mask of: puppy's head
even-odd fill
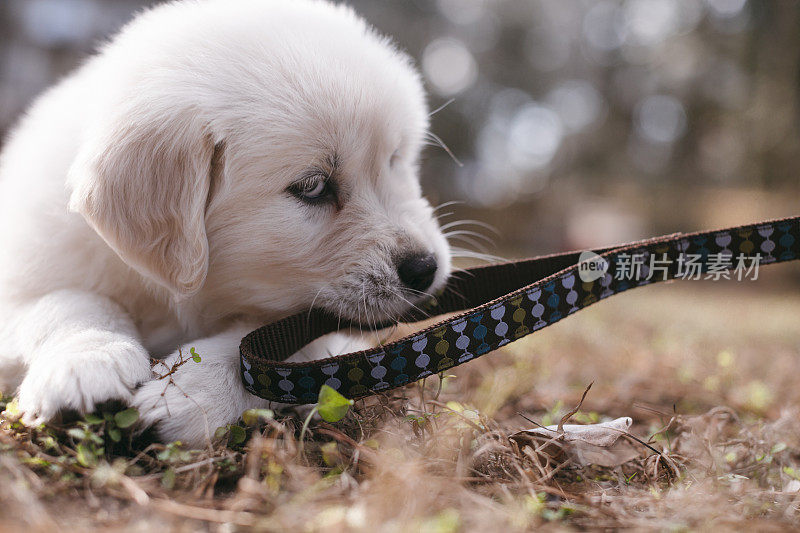
[[[73,191],[71,203],[126,262],[179,297],[192,297],[209,316],[246,314],[271,318],[316,306],[367,323],[399,315],[442,286],[450,270],[449,248],[419,187],[418,160],[429,121],[421,81],[408,60],[346,9],[321,3],[237,2],[178,3],[153,11],[126,30],[104,54],[107,61],[131,61],[132,47],[148,38],[147,47],[158,51],[149,57],[138,49],[135,63],[120,73],[121,96],[99,121],[69,173]],[[156,33],[167,19],[173,19],[168,39]],[[191,15],[191,32],[180,23]]]

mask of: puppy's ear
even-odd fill
[[[196,118],[188,113],[145,118],[116,120],[109,127],[93,136],[83,145],[69,172],[68,182],[72,185],[70,209],[79,213],[123,260],[139,272],[166,287],[178,298],[195,294],[204,283],[208,265],[208,245],[204,221],[214,147],[213,141]]]

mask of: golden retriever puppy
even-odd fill
[[[235,421],[242,411],[268,403],[247,393],[239,381],[239,339],[253,327],[317,306],[351,319],[378,320],[397,315],[443,285],[450,271],[449,248],[418,182],[418,159],[429,120],[423,88],[412,62],[348,8],[318,1],[238,0],[180,0],[143,12],[79,69],[38,99],[7,141],[0,162],[0,369],[2,391],[17,391],[24,422],[38,425],[66,409],[89,412],[100,402],[119,398],[138,408],[144,422],[155,425],[162,438],[201,444],[216,427]],[[180,365],[171,385],[152,376],[149,357],[164,358],[169,367],[179,358],[178,346],[185,355],[194,346],[203,362]],[[331,340],[304,350],[302,357],[321,358],[346,347]]]

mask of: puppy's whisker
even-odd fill
[[[451,287],[447,287],[444,292],[446,293],[449,292],[456,295],[458,297],[463,301],[467,300],[466,296],[462,293]]]
[[[491,258],[497,260],[503,260],[501,257],[490,254],[484,253],[477,251],[467,249],[459,248],[451,248],[451,256],[455,258],[472,257],[480,256],[481,257]]]
[[[465,202],[463,201],[453,200],[451,201],[447,201],[440,204],[433,208],[433,213],[434,213],[443,208],[454,205],[465,204]]]
[[[478,252],[484,253],[487,251],[484,244],[471,238],[467,236],[461,235],[457,235],[450,237],[446,236],[449,242],[453,241],[462,242],[467,244],[475,248]]]
[[[362,300],[364,307],[364,321],[367,325],[368,331],[372,332],[374,338],[376,343],[380,344],[381,340],[376,329],[377,321],[374,315],[371,311],[371,306],[368,305],[366,293],[366,280],[362,284]]]
[[[495,243],[493,239],[480,233],[473,231],[460,229],[445,233],[445,237],[458,236],[470,236],[478,238],[483,240],[494,247]]]
[[[428,116],[430,117],[443,110],[456,100],[454,99],[456,98],[452,98],[447,101],[432,111],[430,112]]]
[[[448,146],[444,143],[440,137],[439,137],[430,131],[426,132],[426,137],[433,141],[446,152],[459,167],[464,167],[463,163],[455,156]]]
[[[310,326],[310,320],[312,311],[314,307],[315,302],[317,298],[325,287],[321,287],[317,292],[312,300],[307,316],[307,321],[306,326],[307,330]]]
[[[442,231],[449,229],[450,227],[465,226],[478,226],[488,230],[496,235],[500,235],[499,230],[493,226],[487,223],[478,220],[470,219],[463,219],[461,220],[453,221],[446,224],[441,227]]]
[[[363,338],[364,327],[363,329],[364,324],[363,323],[367,321],[367,313],[366,290],[366,281],[362,281],[361,290],[362,296],[357,305],[358,309],[359,323],[359,328],[361,332]],[[362,303],[364,307],[364,314],[362,320],[361,311],[361,307]],[[367,327],[369,330],[369,325],[367,322]]]
[[[407,291],[408,292],[418,295],[428,297],[432,297],[433,295],[432,294],[425,291],[422,291],[408,287],[403,289]]]
[[[361,317],[361,303],[360,300],[357,304],[357,322],[359,334],[359,338],[362,344],[364,341],[364,334],[363,321]]]
[[[423,310],[403,296],[402,293],[396,290],[392,289],[393,294],[399,298],[404,301],[419,312],[426,318],[430,317],[429,313]]]
[[[341,329],[341,319],[342,315],[343,305],[342,301],[340,300],[337,307],[337,325],[336,332],[338,333]]]
[[[492,262],[505,261],[501,257],[489,254],[477,252],[470,250],[463,249],[457,248],[451,248],[451,257],[456,258],[472,258]]]
[[[374,335],[376,343],[378,346],[382,347],[382,340],[377,327],[378,322],[374,313],[371,309],[370,315],[372,322],[372,328]]]

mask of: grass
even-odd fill
[[[7,416],[0,431],[0,525],[1,529],[98,529],[255,530],[274,531],[361,530],[442,532],[488,530],[620,528],[671,530],[780,530],[793,528],[800,517],[800,333],[800,293],[776,289],[756,293],[759,285],[683,283],[644,289],[612,299],[439,378],[434,377],[391,394],[357,402],[339,423],[312,419],[300,443],[303,420],[251,411],[239,425],[221,429],[206,449],[189,451],[178,443],[150,444],[131,438],[130,415],[100,414],[69,424],[28,430]],[[591,423],[623,416],[632,417],[637,457],[617,467],[599,467],[522,451],[508,436],[522,429],[557,423],[576,406],[589,382],[595,383],[569,423]]]

